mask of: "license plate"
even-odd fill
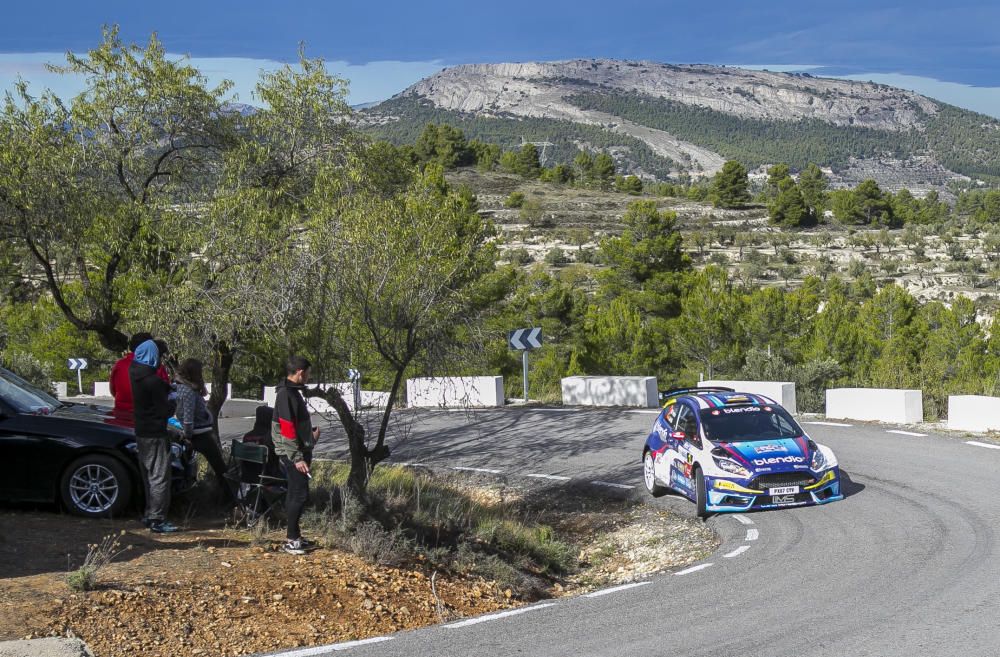
[[[769,492],[772,496],[779,495],[793,495],[799,492],[799,486],[790,486],[788,487],[770,488]]]

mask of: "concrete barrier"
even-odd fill
[[[0,657],[93,657],[93,653],[89,649],[85,643],[78,639],[50,637],[40,639],[5,641],[0,642]]]
[[[406,398],[408,407],[474,408],[503,407],[505,403],[504,385],[502,376],[482,376],[478,377],[409,378],[406,383]]]
[[[826,418],[852,419],[907,424],[923,422],[922,392],[917,390],[859,388],[843,388],[826,390]]]
[[[99,381],[94,383],[94,397],[105,397],[109,398],[112,397],[110,390],[110,383],[106,381]]]
[[[974,395],[963,395],[959,396],[948,396],[948,416],[947,425],[949,429],[979,432],[996,431],[1000,430],[1000,398]]]
[[[227,384],[227,392],[226,399],[232,399],[232,383]],[[211,395],[212,389],[212,383],[206,383],[207,394],[206,395],[206,399]]]
[[[792,414],[797,414],[795,383],[791,382],[775,382],[761,381],[711,380],[699,382],[698,387],[711,387],[718,386],[732,388],[738,392],[745,392],[765,396],[774,400]]]
[[[62,399],[66,398],[68,395],[68,386],[67,382],[53,382],[52,386],[55,392],[57,398]]]
[[[384,408],[388,402],[389,393],[380,391],[369,391],[361,390],[361,408]],[[349,408],[353,411],[354,402],[353,395],[353,387],[350,382],[343,383],[326,383],[318,384],[321,389],[327,389],[331,387],[336,387],[344,398]],[[323,399],[315,397],[305,399],[313,413],[321,413],[334,412],[333,408]],[[276,387],[268,386],[263,388],[263,403],[273,408],[276,398]],[[309,387],[315,387],[312,383]]]
[[[659,405],[656,377],[630,376],[574,376],[561,379],[563,405],[570,405],[612,407],[630,407],[653,408]]]

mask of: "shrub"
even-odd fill
[[[401,529],[387,530],[378,523],[373,521],[365,521],[356,526],[347,541],[347,546],[350,550],[368,561],[382,565],[396,565],[408,559],[412,554],[412,542],[406,538]]]
[[[124,530],[118,535],[110,535],[103,538],[100,543],[88,545],[89,549],[82,566],[76,570],[67,574],[66,581],[69,587],[74,591],[80,592],[93,590],[97,586],[101,571],[117,556],[131,548],[130,546],[120,550],[119,536],[124,535]]]
[[[519,248],[512,249],[506,252],[508,259],[511,264],[524,266],[534,261],[534,259],[529,250],[523,247],[517,247]]]
[[[507,208],[521,208],[525,200],[525,196],[522,192],[514,191],[504,201],[503,205]]]
[[[562,266],[568,263],[569,259],[563,249],[559,247],[554,247],[548,251],[545,257],[545,262],[551,266]]]

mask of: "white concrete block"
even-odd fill
[[[384,408],[388,401],[389,393],[380,391],[369,391],[361,390],[361,396],[362,408]],[[325,390],[331,387],[336,387],[341,393],[350,409],[354,410],[353,388],[350,382],[342,383],[324,383],[318,384],[321,389]],[[306,400],[312,411],[317,414],[330,413],[335,413],[334,409],[322,398],[311,397]],[[276,386],[264,387],[263,403],[273,408],[276,398]],[[314,387],[315,383],[309,386]]]
[[[227,384],[227,392],[226,399],[232,399],[232,383]],[[205,384],[207,390],[206,399],[211,395],[212,389],[212,383],[209,382]]]
[[[276,386],[265,386],[263,390],[263,402],[267,405],[273,408],[275,404],[276,396]]]
[[[505,403],[504,385],[502,376],[416,378],[407,380],[406,389],[407,407],[475,408],[494,407],[503,407]]]
[[[826,390],[826,418],[851,419],[906,424],[923,422],[922,391],[917,390],[858,388],[842,388]]]
[[[112,396],[110,390],[110,383],[106,381],[98,381],[94,383],[94,397],[104,397],[111,398]]]
[[[575,376],[561,379],[563,405],[615,407],[630,407],[653,408],[659,405],[656,377],[633,376]]]
[[[67,382],[54,382],[53,385],[57,398],[62,399],[68,397],[68,386]]]
[[[948,396],[948,428],[952,430],[960,430],[978,432],[996,431],[1000,430],[1000,398],[974,395],[964,395],[960,396]]]
[[[736,391],[760,395],[773,399],[793,415],[797,413],[795,384],[790,382],[749,381],[724,380],[699,381],[698,387],[725,387],[732,388]]]

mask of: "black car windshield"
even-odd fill
[[[18,376],[7,370],[0,368],[0,399],[20,413],[47,414],[61,407],[62,403],[58,399],[34,386]]]
[[[703,409],[700,415],[706,437],[713,442],[727,442],[769,440],[798,437],[803,435],[802,429],[783,408],[775,406],[737,406],[712,409]]]

